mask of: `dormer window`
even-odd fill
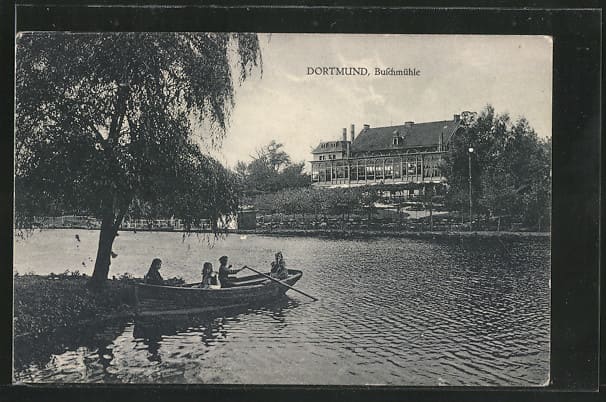
[[[397,129],[393,131],[393,136],[392,143],[395,147],[396,146],[402,145],[403,141],[403,139],[400,135],[399,129],[398,131]]]

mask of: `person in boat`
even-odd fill
[[[154,258],[149,269],[147,273],[144,277],[144,282],[148,284],[161,285],[165,282],[159,272],[162,264],[162,260],[158,258]]]
[[[209,262],[205,262],[203,266],[202,275],[202,281],[200,286],[205,289],[217,289],[221,288],[221,283],[217,275],[213,270],[212,264]]]
[[[270,276],[282,280],[288,278],[288,270],[286,269],[285,262],[283,256],[281,252],[277,252],[275,255],[275,261],[271,262],[271,267]]]
[[[220,264],[219,271],[219,280],[222,287],[230,287],[234,285],[230,279],[229,280],[229,275],[236,274],[241,271],[244,267],[237,269],[232,269],[232,265],[227,266],[228,260],[228,256],[222,256],[219,260]]]

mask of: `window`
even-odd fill
[[[374,167],[375,175],[375,179],[383,179],[384,177],[384,173],[383,166],[381,161],[378,162],[380,163],[375,162],[375,169]]]
[[[375,176],[375,166],[373,165],[368,166],[367,164],[366,169],[366,173],[365,175],[366,179],[370,180],[374,180]]]
[[[358,169],[355,167],[353,166],[350,168],[351,180],[357,181],[358,179]]]
[[[393,165],[391,160],[389,159],[388,158],[385,162],[384,171],[384,178],[389,179],[393,178]]]
[[[407,164],[408,168],[407,169],[407,174],[410,175],[415,175],[416,173],[416,167],[414,162],[410,162],[410,159],[409,162]]]
[[[394,158],[393,160],[392,158],[393,173],[393,177],[396,178],[400,178],[401,176],[401,169],[400,160],[396,158]]]

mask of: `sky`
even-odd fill
[[[259,34],[263,63],[262,74],[258,71],[236,88],[235,103],[227,133],[221,148],[209,152],[231,168],[239,160],[250,161],[257,149],[273,140],[284,144],[284,149],[295,162],[311,160],[311,151],[321,141],[341,139],[342,128],[355,124],[356,135],[366,123],[373,127],[402,124],[406,121],[422,122],[452,119],[463,111],[479,111],[488,104],[493,105],[497,113],[508,113],[514,120],[524,115],[540,137],[551,137],[552,82],[552,39],[546,36],[428,35],[310,34]],[[366,76],[308,75],[308,67],[332,67],[366,67],[370,73]],[[419,76],[374,76],[375,68],[411,69],[420,70]]]

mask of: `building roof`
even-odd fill
[[[441,121],[421,123],[415,123],[411,125],[401,125],[382,127],[364,129],[357,135],[352,145],[351,152],[362,152],[395,149],[403,149],[435,146],[439,144],[441,135],[444,144],[447,144],[454,133],[460,125],[460,121],[449,120]],[[393,137],[398,134],[405,139],[399,145],[393,145]]]
[[[312,152],[312,154],[321,153],[339,152],[347,150],[347,141],[338,140],[340,141],[324,141],[319,144]],[[328,145],[325,147],[321,147],[325,144]]]

